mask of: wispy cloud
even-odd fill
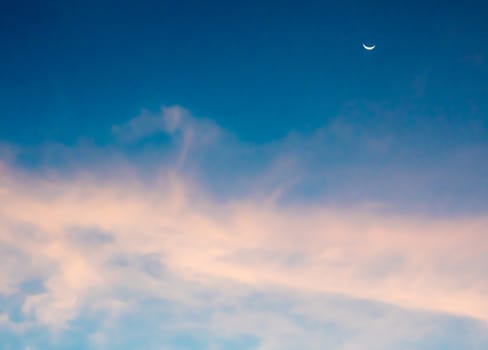
[[[121,140],[127,142],[134,142],[158,134],[165,134],[169,135],[177,140],[181,147],[180,153],[177,164],[178,169],[184,164],[188,153],[191,147],[200,147],[216,141],[222,132],[218,126],[208,120],[202,119],[196,119],[184,108],[176,106],[170,107],[162,107],[160,112],[155,114],[148,111],[144,111],[138,116],[134,118],[122,125],[115,125],[112,129],[113,133]]]

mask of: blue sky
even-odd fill
[[[488,273],[488,161],[488,6],[481,2],[343,1],[270,1],[222,2],[204,1],[58,1],[42,3],[27,0],[0,6],[0,260],[0,349],[256,349],[260,350],[325,349],[341,350],[372,349],[486,349],[488,345]],[[362,43],[377,46],[373,51],[363,50]]]
[[[471,4],[425,2],[420,5],[408,2],[329,2],[325,4],[289,2],[247,2],[243,4],[155,1],[135,5],[129,2],[54,2],[49,5],[31,4],[4,5],[1,31],[3,46],[2,103],[3,107],[2,138],[36,144],[47,139],[73,143],[82,135],[103,143],[110,126],[134,117],[143,108],[158,109],[161,104],[182,105],[199,115],[208,116],[247,140],[265,142],[285,135],[290,129],[307,130],[319,127],[338,114],[350,103],[361,101],[409,110],[411,114],[427,114],[430,118],[418,116],[425,125],[437,124],[434,113],[444,113],[455,131],[471,119],[481,120],[486,107],[485,102],[487,71],[483,63],[486,52],[485,8]],[[368,54],[358,49],[362,41],[376,43],[377,50]],[[20,115],[34,127],[20,129],[16,123]],[[441,132],[436,137],[441,138],[446,135]]]

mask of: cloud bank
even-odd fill
[[[138,311],[147,309],[161,329],[171,333],[218,334],[207,341],[211,348],[230,348],[220,337],[240,337],[239,346],[263,349],[329,348],[347,350],[365,348],[385,349],[405,339],[418,339],[435,331],[444,316],[476,320],[476,336],[469,332],[472,350],[484,344],[488,314],[488,233],[488,216],[481,214],[446,217],[386,212],[374,206],[354,205],[335,206],[313,202],[282,202],[275,200],[287,185],[268,189],[271,196],[263,196],[261,191],[251,191],[247,195],[223,200],[187,173],[191,167],[190,151],[194,146],[197,152],[224,133],[212,123],[196,120],[185,110],[175,106],[153,116],[145,114],[112,131],[125,142],[132,142],[159,131],[181,137],[177,143],[178,159],[174,166],[160,165],[151,177],[137,176],[145,170],[129,162],[102,173],[92,166],[66,175],[62,168],[39,173],[20,168],[7,161],[0,163],[0,294],[7,305],[0,313],[0,327],[20,335],[36,326],[58,335],[69,331],[77,321],[99,317],[98,329],[89,332],[90,347],[107,348],[117,324],[127,316],[144,319]],[[252,179],[261,187],[265,178],[276,179],[272,171]],[[14,309],[20,316],[14,321]],[[378,337],[387,328],[389,334]]]

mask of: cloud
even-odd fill
[[[486,216],[437,219],[397,216],[359,208],[335,209],[311,205],[281,206],[248,199],[229,203],[217,203],[170,174],[151,184],[106,179],[102,181],[85,177],[70,180],[29,178],[27,183],[17,181],[16,171],[8,170],[2,181],[1,202],[10,204],[1,208],[2,242],[4,247],[11,247],[29,259],[43,259],[57,267],[46,281],[47,293],[27,299],[25,310],[36,314],[41,321],[50,324],[73,318],[94,288],[110,288],[115,277],[107,262],[118,257],[151,256],[152,265],[163,265],[176,275],[191,279],[204,276],[252,285],[270,284],[287,288],[340,294],[395,304],[405,307],[447,312],[488,320],[488,304],[485,297],[488,277],[484,268],[488,251],[488,238],[485,230],[488,220]],[[2,276],[14,281],[1,286],[5,292],[21,279],[18,273],[30,274],[12,264]],[[149,271],[138,271],[138,275],[151,279]],[[71,228],[89,226],[97,229],[89,231]],[[29,234],[22,227],[29,227]]]
[[[483,323],[488,322],[488,274],[486,270],[488,251],[488,215],[482,214],[444,217],[385,211],[373,206],[295,201],[282,202],[278,199],[292,186],[302,162],[285,148],[302,141],[290,138],[281,145],[284,153],[274,152],[270,166],[249,180],[248,194],[223,199],[181,168],[181,164],[188,161],[190,147],[221,141],[222,131],[210,122],[197,120],[177,106],[153,115],[141,116],[113,130],[121,138],[134,141],[155,132],[164,132],[182,141],[178,146],[182,155],[176,166],[161,165],[150,178],[138,176],[146,170],[139,164],[118,163],[112,172],[88,166],[68,174],[61,168],[42,173],[16,167],[10,162],[0,163],[0,296],[14,298],[25,319],[25,323],[64,333],[75,320],[95,318],[102,329],[90,335],[93,345],[103,348],[123,317],[144,318],[139,310],[147,310],[163,329],[174,332],[208,332],[229,338],[244,336],[254,337],[260,349],[296,349],[308,339],[309,348],[358,349],[367,344],[378,349],[385,349],[403,339],[418,339],[430,333],[440,314],[471,318]],[[24,289],[25,281],[37,279],[42,287],[35,291]],[[2,324],[13,327],[9,315],[1,313]],[[388,326],[393,330],[379,337]],[[332,327],[325,337],[323,327]],[[206,339],[219,345],[220,339]]]
[[[179,106],[172,106],[170,107],[162,107],[160,113],[153,114],[148,111],[144,111],[138,116],[134,118],[122,125],[117,125],[113,126],[112,131],[119,139],[125,142],[134,142],[158,134],[166,134],[178,140],[181,146],[181,150],[178,162],[178,167],[182,166],[186,159],[190,147],[200,147],[214,142],[218,139],[222,132],[219,127],[210,121],[205,119],[196,119],[185,109]]]
[[[179,107],[172,107],[170,108],[163,108],[161,114],[154,115],[147,111],[143,111],[141,115],[132,119],[128,122],[126,124],[113,126],[112,130],[115,135],[125,141],[134,141],[151,135],[157,133],[174,133],[177,131],[182,129],[182,127],[189,118],[187,112],[183,109]]]

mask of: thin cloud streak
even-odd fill
[[[219,127],[209,120],[193,118],[189,111],[179,106],[172,106],[170,107],[162,107],[159,113],[152,113],[148,111],[144,111],[138,116],[134,118],[122,125],[113,125],[112,130],[113,134],[120,140],[124,142],[136,142],[142,139],[156,135],[166,134],[178,141],[180,150],[176,166],[176,170],[184,166],[189,151],[191,147],[201,147],[215,142],[221,135],[223,131]]]

